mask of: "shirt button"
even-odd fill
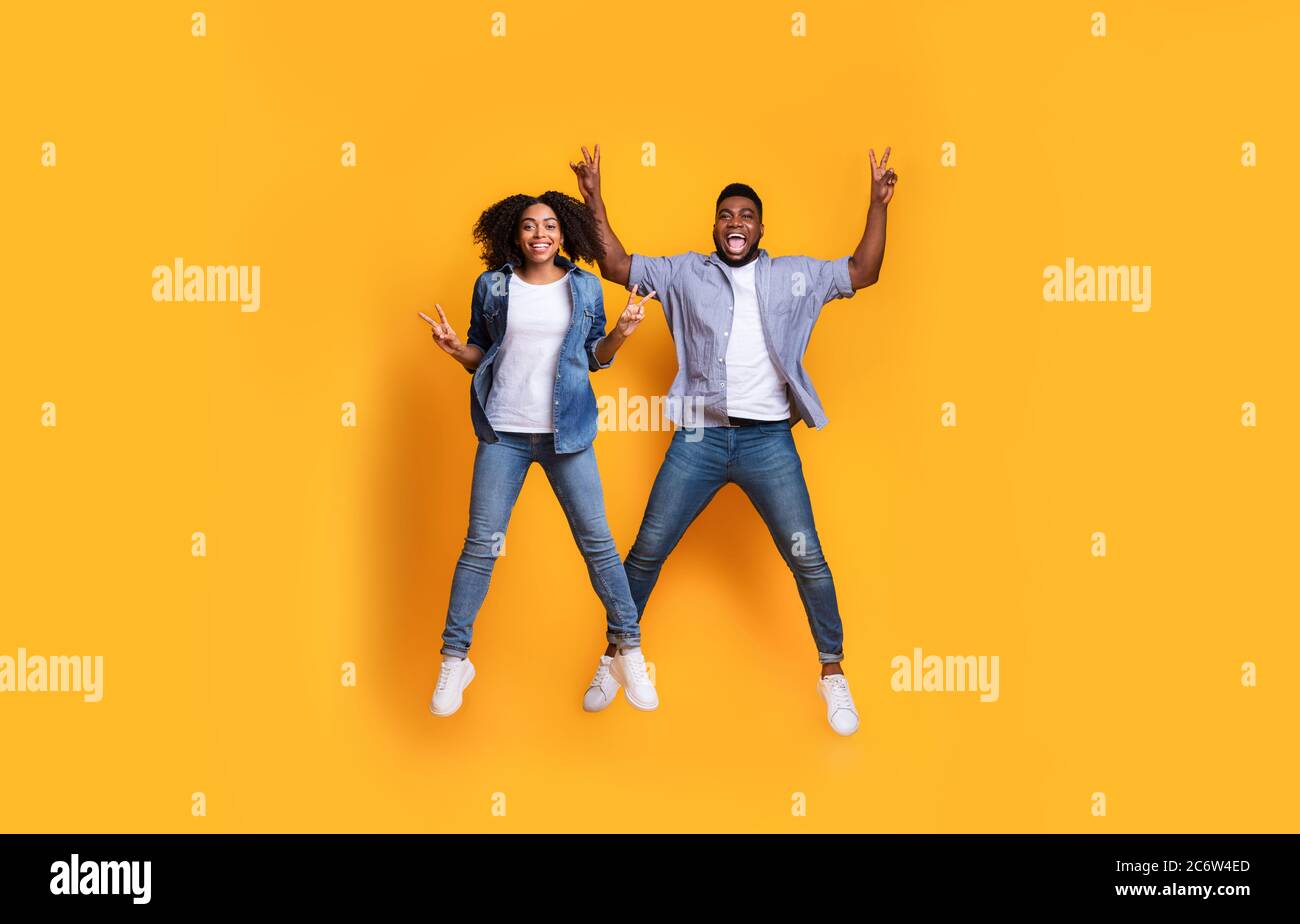
[[[729,331],[724,333],[724,336],[729,336]]]

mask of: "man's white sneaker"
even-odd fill
[[[468,659],[446,658],[442,663],[436,688],[430,703],[430,711],[437,716],[451,716],[461,707],[463,691],[475,677],[475,668]]]
[[[602,710],[615,700],[621,684],[611,676],[610,669],[613,659],[607,655],[602,655],[594,677],[584,695],[583,700],[583,710],[590,712],[597,712]]]
[[[643,654],[640,648],[619,651],[614,656],[610,665],[610,673],[613,679],[624,688],[625,695],[629,703],[639,710],[650,711],[656,709],[659,704],[657,692],[654,685],[649,679]]]
[[[834,731],[845,736],[853,734],[859,727],[859,717],[849,689],[847,678],[841,674],[831,674],[821,678],[819,682],[819,692],[827,704],[827,718]]]

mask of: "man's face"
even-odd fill
[[[744,261],[759,243],[763,233],[763,225],[759,222],[757,206],[750,198],[742,196],[731,196],[718,203],[715,222],[714,240],[718,250],[732,260]]]

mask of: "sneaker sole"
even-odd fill
[[[625,697],[629,704],[633,706],[636,709],[642,711],[654,711],[659,707],[657,702],[651,705],[644,705],[638,702],[631,696],[627,694],[625,689]]]
[[[463,693],[477,673],[471,662],[464,681],[461,687],[454,707],[448,711],[444,712],[439,712],[434,709],[432,699],[429,706],[431,714],[440,717],[446,717],[455,714],[459,709],[463,702]]]
[[[658,702],[648,705],[638,702],[631,693],[629,688],[625,682],[625,678],[620,678],[615,675],[614,667],[611,667],[611,675],[620,686],[628,703],[640,711],[655,711],[658,707]]]

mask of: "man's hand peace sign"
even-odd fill
[[[874,149],[869,150],[872,175],[872,188],[871,197],[873,202],[878,202],[882,205],[888,205],[893,196],[897,175],[893,169],[886,167],[890,154],[891,147],[887,147],[879,163],[875,159]]]

